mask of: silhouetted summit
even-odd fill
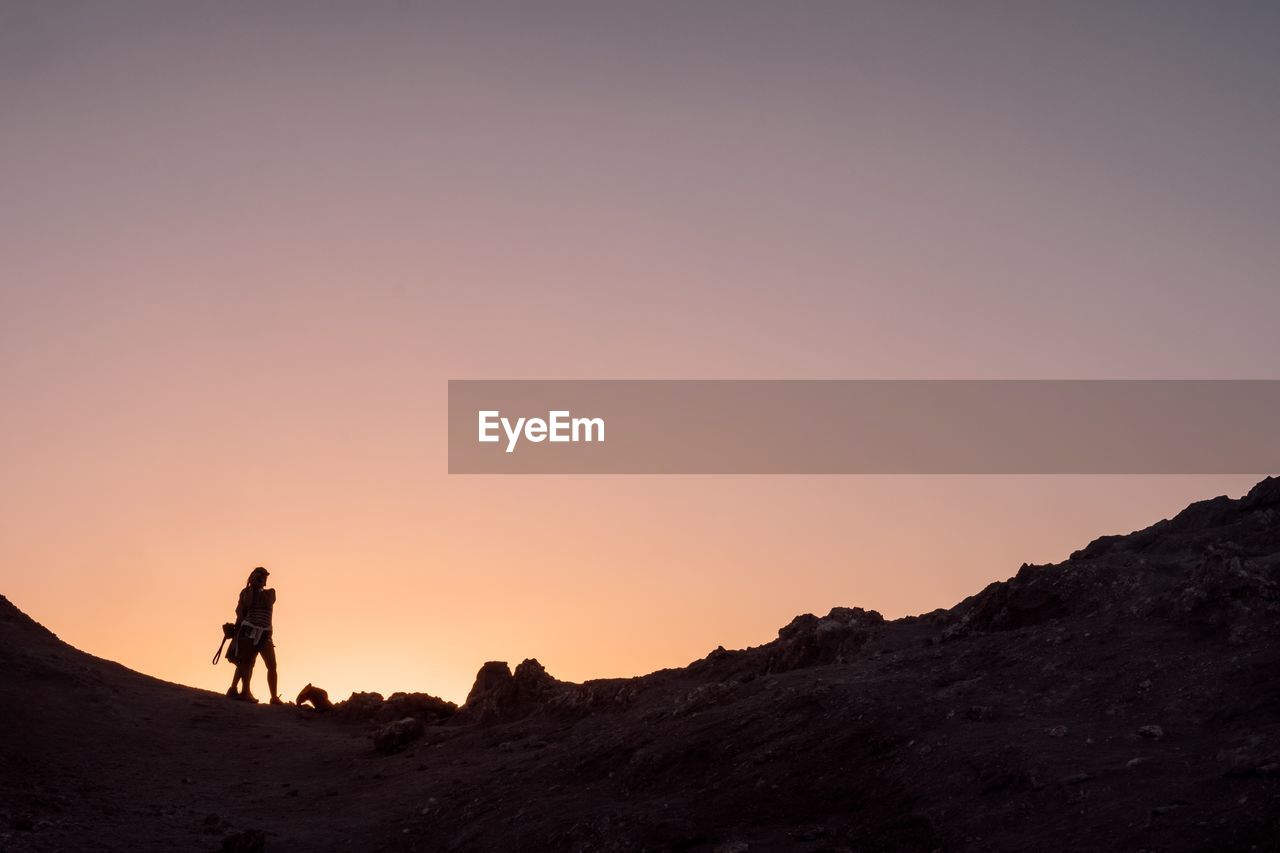
[[[1058,565],[1028,566],[947,610],[892,621],[856,606],[796,617],[761,647],[715,651],[688,666],[639,677],[574,683],[557,680],[536,660],[485,663],[461,708],[424,693],[357,694],[324,715],[307,709],[250,707],[139,675],[67,647],[4,601],[0,601],[0,731],[21,733],[0,744],[0,845],[9,850],[120,849],[700,851],[969,850],[1274,850],[1280,824],[1280,480],[1268,477],[1241,499],[1213,498],[1133,534],[1100,537]],[[239,769],[250,760],[266,783],[250,782]]]

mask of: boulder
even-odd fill
[[[451,718],[456,712],[458,707],[455,703],[424,693],[413,693],[397,692],[390,696],[375,716],[375,722],[413,717],[429,725],[441,723]]]
[[[401,750],[410,743],[423,735],[425,727],[422,721],[413,717],[406,718],[385,724],[377,728],[371,736],[376,751],[385,754],[390,754]]]
[[[472,687],[468,695],[463,707],[471,707],[491,696],[507,688],[513,676],[506,661],[490,661],[483,664],[478,672]]]
[[[526,659],[511,673],[506,662],[498,661],[487,662],[481,668],[464,704],[460,710],[465,719],[475,722],[507,721],[522,718],[551,704],[561,705],[566,693],[577,689],[577,685],[567,685],[553,678],[536,659]]]
[[[373,692],[353,692],[347,700],[337,703],[334,707],[335,716],[345,720],[363,722],[372,720],[384,702],[383,696],[379,693]]]
[[[382,724],[400,720],[407,717],[412,717],[430,725],[440,724],[451,718],[457,712],[457,705],[426,693],[412,693],[398,692],[385,699],[378,693],[353,693],[350,698],[333,706],[334,715],[344,721]]]

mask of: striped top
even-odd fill
[[[257,626],[268,629],[272,629],[272,616],[274,604],[276,600],[276,592],[273,588],[257,591],[250,587],[246,587],[241,593],[237,610],[238,621],[247,621]]]

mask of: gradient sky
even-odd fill
[[[1254,477],[861,477],[465,478],[446,475],[445,381],[449,378],[1278,378],[1280,297],[1280,11],[1271,3],[733,3],[0,3],[0,471],[0,592],[74,645],[170,680],[224,690],[231,670],[206,663],[251,566],[273,570],[282,688],[424,690],[461,701],[482,661],[536,656],[559,678],[629,675],[688,662],[715,647],[764,643],[796,613],[857,604],[895,616],[948,606],[1027,562],[1059,560],[1097,535],[1140,528],[1197,498],[1246,491]]]

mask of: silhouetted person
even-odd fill
[[[267,666],[267,677],[273,705],[283,704],[278,696],[277,677],[277,665],[272,634],[272,617],[276,594],[275,589],[265,589],[269,573],[264,567],[256,567],[249,575],[245,588],[241,591],[235,612],[237,629],[235,640],[236,671],[227,694],[230,698],[253,702],[257,701],[250,692],[250,682],[256,659],[260,653]],[[237,692],[237,684],[243,688]]]

